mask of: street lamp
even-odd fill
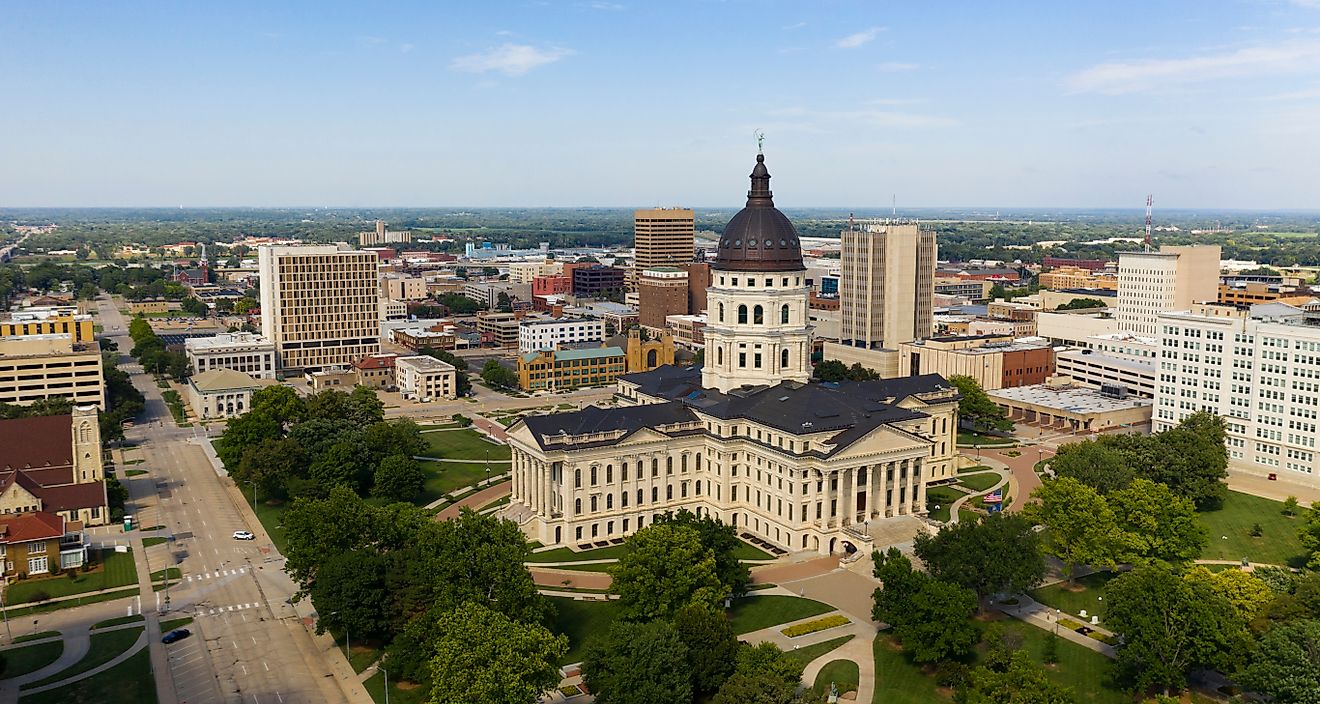
[[[1054,631],[1056,638],[1058,634],[1059,622],[1061,614],[1061,610],[1056,608],[1055,617],[1055,627]]]
[[[253,508],[254,514],[257,510],[257,484],[256,480],[248,480],[248,483],[252,485],[253,491]]]
[[[385,704],[389,704],[389,693],[388,672],[386,668],[376,665],[376,668],[384,674],[384,682],[385,700]]]

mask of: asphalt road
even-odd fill
[[[205,440],[202,428],[176,428],[154,382],[126,354],[133,344],[127,336],[127,322],[108,299],[97,300],[104,334],[115,338],[121,353],[121,369],[130,373],[136,387],[146,395],[146,411],[125,435],[139,445],[129,455],[142,458],[146,475],[123,480],[130,491],[130,511],[142,527],[160,526],[173,540],[147,550],[150,572],[177,565],[183,578],[164,591],[143,596],[142,610],[158,612],[160,620],[193,615],[192,637],[168,647],[153,639],[153,655],[163,650],[169,659],[168,673],[157,670],[157,678],[168,677],[157,689],[175,695],[175,701],[191,704],[219,703],[284,704],[340,702],[348,700],[322,651],[288,601],[296,587],[282,571],[283,559],[269,542],[235,540],[232,532],[249,529],[263,539],[265,535],[227,477],[219,477],[199,444]],[[105,538],[113,537],[120,529],[110,528]]]

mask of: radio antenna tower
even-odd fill
[[[896,217],[896,194],[892,194],[891,209],[891,217]]]
[[[1145,235],[1144,242],[1145,251],[1149,252],[1151,248],[1152,220],[1152,215],[1153,195],[1148,194],[1146,201]]]

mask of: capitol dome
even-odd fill
[[[757,154],[756,165],[750,176],[752,182],[745,207],[728,222],[720,239],[712,269],[727,271],[762,272],[798,271],[804,269],[799,237],[790,220],[774,206],[769,184],[770,177],[762,154]]]

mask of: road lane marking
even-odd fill
[[[262,662],[263,666],[268,673],[270,669],[267,663],[263,660]]]

